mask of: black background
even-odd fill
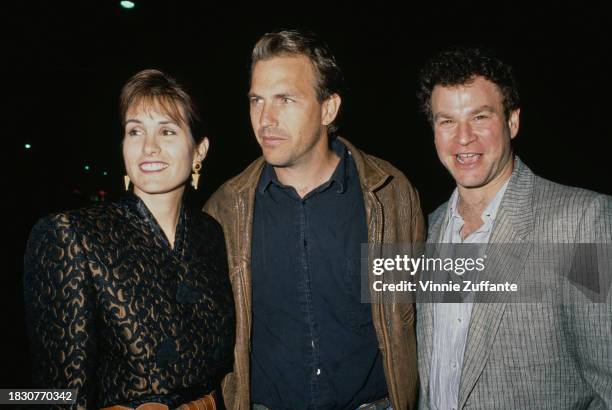
[[[123,10],[118,1],[24,2],[2,5],[2,66],[8,69],[2,77],[4,166],[2,174],[5,196],[2,201],[5,222],[2,267],[0,388],[28,387],[30,383],[21,294],[22,257],[27,236],[35,220],[48,213],[90,204],[102,190],[111,201],[122,193],[124,172],[121,156],[117,97],[124,82],[140,69],[157,68],[172,74],[189,87],[206,121],[211,147],[204,166],[198,200],[202,202],[225,180],[238,173],[260,154],[249,124],[247,99],[250,49],[261,34],[280,28],[314,29],[330,44],[344,72],[347,85],[341,110],[341,134],[366,152],[385,158],[406,173],[420,193],[426,214],[449,197],[454,184],[436,158],[430,127],[418,113],[415,96],[416,72],[427,57],[441,48],[456,44],[480,44],[490,47],[516,68],[521,89],[522,106],[521,125],[514,149],[538,175],[563,183],[612,194],[610,150],[611,122],[609,79],[612,66],[609,28],[612,21],[603,7],[581,2],[573,5],[464,2],[404,5],[378,2],[359,5],[353,2],[252,2],[245,6],[235,2],[137,1],[134,10]]]

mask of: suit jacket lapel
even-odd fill
[[[530,234],[533,230],[533,196],[534,174],[516,157],[515,169],[497,214],[489,244],[503,244],[488,247],[483,281],[490,278],[496,283],[515,283],[521,272],[532,246],[529,242]],[[493,294],[479,293],[476,297],[472,312],[463,364],[459,393],[459,408],[463,408],[487,362],[510,295],[504,292],[501,296]]]
[[[431,302],[418,303],[418,320],[417,324],[418,338],[418,343],[423,347],[419,349],[419,363],[420,371],[423,396],[420,400],[424,404],[424,408],[429,408],[429,379],[431,360],[433,337],[433,306]],[[439,207],[437,211],[433,213],[430,219],[431,224],[429,228],[427,243],[433,246],[441,241],[443,233],[443,227],[445,227],[448,221],[448,210],[447,212],[448,202]]]

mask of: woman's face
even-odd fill
[[[134,186],[134,193],[139,196],[175,192],[182,193],[185,183],[190,176],[194,162],[203,160],[208,146],[208,139],[204,139],[200,146],[196,147],[187,125],[182,121],[178,122],[162,111],[157,103],[149,105],[138,104],[128,110],[126,114],[123,144],[123,155],[127,173]]]

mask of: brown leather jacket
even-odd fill
[[[250,408],[250,380],[251,284],[250,264],[253,215],[255,192],[265,160],[260,157],[246,168],[242,173],[228,181],[217,190],[206,204],[204,210],[211,215],[223,226],[228,250],[230,280],[232,284],[236,306],[236,338],[234,371],[226,376],[223,382],[223,393],[228,409],[246,410]],[[368,226],[369,242],[374,244],[424,242],[424,221],[417,192],[401,172],[385,161],[363,153],[345,140],[341,139],[352,155],[358,171],[363,192]],[[414,306],[410,304],[373,303],[372,308],[373,321],[381,350],[390,400],[395,410],[412,409],[417,407],[418,384],[416,339],[414,325],[415,315]],[[374,301],[381,301],[379,293],[372,295]]]

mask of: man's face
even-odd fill
[[[323,105],[318,101],[315,88],[316,80],[313,65],[307,56],[281,56],[257,62],[253,69],[249,94],[251,123],[257,140],[262,149],[266,162],[277,167],[291,167],[307,163],[322,144],[327,144],[326,129],[323,123]]]
[[[503,98],[499,86],[480,76],[468,84],[446,87],[436,85],[432,93],[431,102],[436,150],[440,160],[454,178],[459,188],[470,189],[497,185],[498,182],[505,182],[512,172],[513,163],[512,159],[511,139],[517,135],[519,123],[519,110],[513,111],[506,120],[504,113]]]

